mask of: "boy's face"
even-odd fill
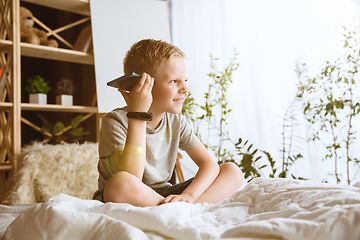
[[[186,69],[186,62],[184,57],[175,56],[169,61],[164,62],[160,67],[157,74],[154,76],[155,82],[152,90],[153,100],[150,110],[152,112],[161,114],[167,112],[176,114],[181,112],[182,106],[183,103],[188,94],[187,80],[188,80]]]

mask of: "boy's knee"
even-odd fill
[[[109,180],[106,185],[104,191],[104,201],[107,202],[126,202],[126,198],[128,193],[133,189],[133,185],[136,177],[129,173],[124,171],[119,171],[114,174]]]
[[[231,177],[233,183],[237,185],[238,185],[239,188],[242,185],[243,181],[243,174],[241,170],[235,163],[231,162],[226,162],[220,166],[221,171],[227,175]]]

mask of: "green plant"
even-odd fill
[[[190,92],[189,91],[188,95],[185,100],[183,104],[182,111],[181,113],[191,122],[195,125],[196,119],[195,115],[198,107],[199,106],[196,102],[195,104],[195,100],[192,96],[192,93]]]
[[[37,93],[41,93],[46,94],[50,91],[51,87],[49,86],[49,82],[47,82],[39,75],[35,75],[33,76],[28,78],[27,80],[27,84],[25,87],[25,88],[29,94]]]
[[[63,94],[68,95],[72,95],[74,93],[75,89],[74,83],[72,79],[66,78],[62,78],[56,83],[56,87],[55,90],[57,95],[61,95]]]
[[[352,32],[344,27],[344,46],[345,54],[332,63],[328,61],[325,63],[319,74],[312,77],[307,76],[308,69],[305,63],[299,66],[298,72],[303,76],[304,81],[299,83],[298,88],[303,96],[304,102],[304,113],[308,122],[308,126],[311,131],[311,137],[308,139],[314,141],[320,140],[325,143],[326,154],[322,160],[332,160],[334,163],[334,175],[338,183],[341,182],[341,178],[342,174],[338,168],[344,158],[346,166],[346,180],[349,185],[357,173],[351,179],[350,172],[350,168],[355,166],[359,169],[360,159],[350,154],[351,147],[354,142],[356,129],[354,129],[353,122],[360,112],[359,95],[355,95],[354,91],[358,86],[359,76],[360,58],[359,54],[360,46],[358,41],[360,35],[358,26]]]
[[[303,158],[302,154],[300,153],[300,149],[294,153],[294,149],[296,145],[294,145],[294,140],[302,141],[302,139],[296,132],[296,128],[294,127],[299,126],[297,121],[296,112],[300,109],[299,105],[301,104],[301,95],[297,94],[296,96],[289,105],[284,114],[282,126],[282,146],[281,150],[282,156],[282,161],[281,172],[279,173],[279,177],[286,178],[289,171],[291,167],[296,160]],[[272,169],[274,175],[277,169]],[[296,177],[292,175],[293,178],[297,178]]]
[[[248,179],[248,182],[257,177],[266,177],[262,170],[266,170],[269,168],[270,171],[268,177],[273,178],[286,178],[290,170],[290,166],[297,160],[302,158],[302,155],[300,154],[290,157],[287,159],[283,159],[281,167],[281,171],[277,176],[276,174],[277,170],[276,166],[276,161],[274,160],[269,152],[257,149],[253,149],[253,144],[250,144],[248,140],[244,142],[240,137],[238,141],[235,145],[237,154],[242,156],[239,163],[236,160],[232,159],[229,161],[236,163],[241,169],[244,174],[245,179]],[[292,173],[291,176],[293,179],[306,180],[305,178],[301,177],[295,177]],[[265,154],[268,164],[260,161]]]
[[[57,144],[65,142],[75,142],[80,140],[86,135],[90,133],[91,132],[84,132],[84,128],[79,126],[82,121],[84,117],[84,116],[80,114],[78,115],[74,118],[70,120],[67,127],[65,127],[64,123],[60,122],[56,122],[55,124],[48,121],[43,115],[39,114],[38,115],[38,116],[42,122],[43,126],[41,127],[40,131],[44,136],[45,137],[47,142],[54,144]]]
[[[224,162],[233,156],[231,152],[224,147],[224,142],[232,140],[229,137],[227,118],[231,110],[228,105],[226,94],[228,88],[232,82],[232,73],[238,69],[239,65],[236,61],[237,53],[234,49],[234,56],[230,60],[229,64],[225,67],[224,71],[218,71],[216,63],[219,59],[214,57],[210,54],[211,59],[210,64],[212,71],[208,75],[213,81],[208,85],[208,89],[204,96],[205,100],[205,104],[200,106],[204,113],[197,118],[205,121],[207,130],[206,139],[202,139],[205,146],[214,152],[219,164]],[[217,143],[212,143],[210,139],[214,136],[213,131],[215,131],[215,135],[217,135]],[[215,110],[216,114],[213,114]]]
[[[234,160],[232,162],[236,163],[241,169],[243,171],[245,179],[249,179],[247,180],[250,181],[254,178],[262,176],[260,170],[265,167],[266,167],[266,165],[258,166],[258,161],[263,157],[261,156],[256,156],[257,151],[258,153],[258,149],[256,149],[251,152],[253,145],[254,144],[250,144],[250,146],[246,146],[249,142],[248,140],[243,143],[243,142],[242,138],[239,138],[237,143],[235,145],[238,155],[242,156],[242,157],[239,164]],[[269,157],[271,158],[269,153]]]

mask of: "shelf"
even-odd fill
[[[0,102],[0,109],[6,109],[4,110],[9,109],[9,110],[13,107],[13,103],[7,102]]]
[[[7,52],[11,51],[12,43],[11,41],[5,40],[1,40],[0,38],[0,52]]]
[[[22,0],[22,1],[31,3],[47,7],[61,10],[74,13],[83,15],[90,16],[90,11],[89,0]]]
[[[83,64],[92,65],[94,64],[94,58],[92,54],[87,53],[80,51],[58,48],[51,47],[26,43],[20,43],[21,49],[21,55],[23,56],[39,58],[53,60],[68,62]],[[10,51],[12,45],[12,41],[6,40],[0,40],[0,51]]]
[[[5,171],[3,170],[8,171],[13,169],[13,166],[9,164],[3,163],[5,164],[0,164],[0,171]]]
[[[77,105],[73,106],[65,106],[54,104],[49,104],[43,105],[39,104],[21,103],[21,110],[30,111],[40,111],[59,112],[66,112],[91,113],[95,113],[99,112],[97,107],[85,106],[81,106]]]
[[[27,43],[20,43],[21,49],[21,55],[24,56],[40,58],[60,61],[76,63],[92,65],[94,64],[94,59],[92,54],[87,53],[79,51],[51,47],[31,44]]]
[[[21,103],[21,110],[28,111],[38,111],[59,112],[66,112],[91,113],[95,113],[99,112],[97,107],[87,106],[73,105],[75,106],[64,106],[56,104],[49,104],[43,105],[39,104]],[[4,110],[9,109],[9,110],[13,107],[13,103],[7,102],[0,102],[0,109]]]

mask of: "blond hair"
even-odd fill
[[[178,56],[185,57],[185,53],[177,47],[170,43],[160,40],[148,39],[144,39],[132,45],[132,46],[125,56],[123,63],[124,69],[124,73],[127,74],[133,72],[140,74],[146,72],[152,75],[157,74],[158,70],[163,62],[171,60],[173,56]]]

